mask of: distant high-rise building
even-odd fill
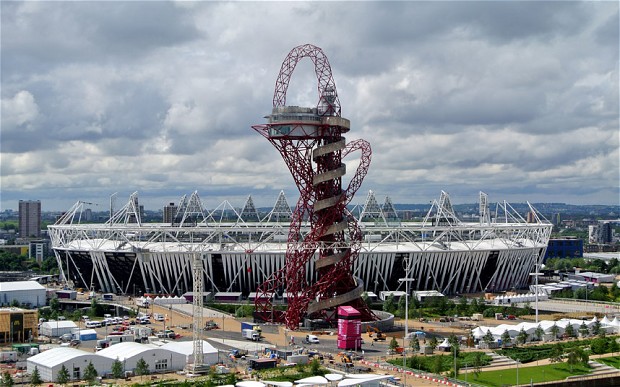
[[[174,222],[174,218],[178,210],[178,207],[172,202],[167,205],[164,206],[163,211],[163,223],[168,223],[172,224]]]
[[[613,238],[613,230],[612,226],[610,222],[598,222],[597,224],[589,226],[589,242],[592,243],[607,244],[612,242]]]
[[[561,217],[560,213],[554,213],[552,217],[552,223],[556,226],[560,226],[561,224]]]
[[[39,238],[41,237],[41,201],[19,200],[19,236],[22,238],[34,237]]]

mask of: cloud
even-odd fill
[[[283,2],[2,2],[2,28],[2,208],[15,208],[19,198],[45,199],[46,209],[66,209],[77,199],[104,202],[111,193],[139,191],[147,207],[154,208],[197,189],[211,206],[224,199],[244,201],[250,193],[258,205],[272,205],[281,189],[293,204],[297,194],[290,172],[276,149],[251,128],[270,114],[275,82],[286,53],[299,44],[312,43],[322,48],[329,59],[344,114],[353,123],[347,139],[365,138],[373,147],[372,166],[355,202],[364,201],[364,189],[391,196],[395,203],[429,202],[442,188],[454,194],[453,201],[474,202],[480,189],[490,192],[493,200],[547,200],[580,203],[617,203],[618,194],[618,125],[618,3],[608,2],[510,2]],[[306,107],[317,103],[317,80],[311,60],[299,62],[289,84],[287,103]]]

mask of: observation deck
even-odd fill
[[[293,106],[279,106],[273,108],[271,115],[267,116],[269,129],[268,136],[271,138],[277,138],[281,137],[302,139],[321,138],[334,132],[334,128],[338,133],[347,133],[350,129],[350,120],[336,116],[322,116],[319,112],[317,108],[313,108]]]

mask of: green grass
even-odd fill
[[[583,365],[574,365],[571,373],[571,365],[564,363],[554,364],[541,366],[527,367],[519,367],[519,384],[529,384],[530,380],[534,383],[557,380],[562,380],[569,376],[578,375],[586,375],[591,372],[591,368]],[[461,380],[486,386],[502,386],[508,384],[516,384],[517,380],[517,369],[515,368],[492,371],[481,372],[476,380],[473,373],[469,373],[466,379],[465,374],[459,374],[459,379]]]
[[[599,358],[595,361],[611,366],[615,368],[620,369],[620,356],[613,356],[611,357]]]

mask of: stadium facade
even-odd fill
[[[53,225],[48,227],[54,252],[64,277],[70,285],[103,292],[134,294],[147,293],[182,294],[192,290],[192,260],[197,255],[203,264],[203,282],[205,292],[241,292],[247,295],[253,292],[274,272],[282,268],[285,261],[291,209],[284,194],[280,193],[272,210],[262,216],[256,209],[250,195],[242,209],[235,208],[226,201],[213,210],[205,210],[198,193],[194,192],[188,197],[183,197],[170,223],[142,223],[137,193],[132,194],[127,203],[103,224],[80,223],[84,203],[78,202]],[[480,193],[478,221],[466,223],[457,218],[447,193],[443,192],[420,222],[406,222],[399,219],[390,198],[380,206],[371,190],[363,206],[352,209],[363,232],[362,248],[353,268],[353,274],[363,281],[365,290],[375,292],[403,289],[399,278],[415,278],[410,288],[421,290],[437,290],[445,294],[508,290],[527,286],[536,264],[542,263],[552,227],[529,203],[528,222],[507,203],[497,203],[490,212],[486,193]],[[306,265],[305,274],[309,283],[315,281],[316,272],[312,261]],[[280,289],[278,296],[284,295],[287,289]]]

